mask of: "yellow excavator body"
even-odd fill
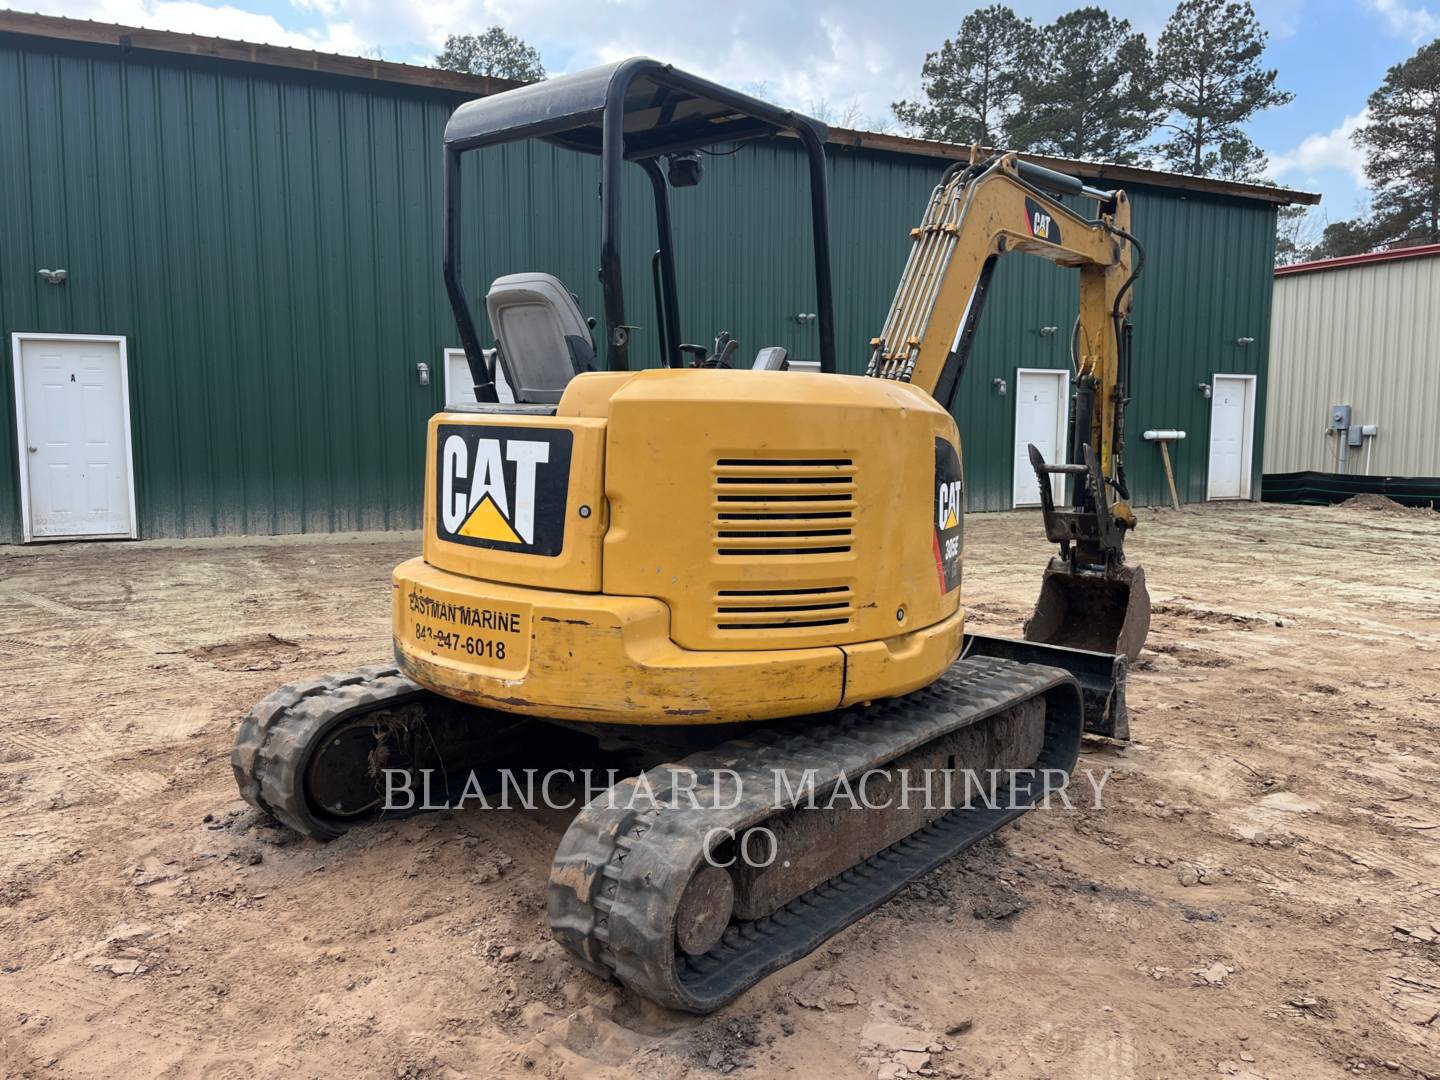
[[[556,781],[583,803],[559,841],[545,893],[551,933],[581,967],[673,1009],[711,1013],[1049,796],[1075,768],[1083,730],[1125,737],[1124,678],[1149,625],[1143,574],[1123,561],[1123,537],[1134,524],[1123,471],[1131,290],[1143,262],[1125,196],[1001,153],[953,163],[931,193],[888,314],[860,375],[840,374],[830,271],[824,130],[817,122],[642,57],[463,103],[445,127],[443,276],[477,400],[434,415],[426,429],[423,549],[392,575],[394,663],[287,684],[252,707],[239,727],[230,761],[242,796],[259,810],[320,841],[377,818],[452,805],[540,772],[542,797]],[[996,259],[1014,251],[1078,270],[1080,303],[1072,345],[1074,408],[1066,461],[1048,462],[1031,446],[1046,536],[1058,545],[1023,641],[966,635],[961,595],[964,484],[954,407]],[[815,312],[819,372],[791,370],[784,348],[763,347],[750,362],[723,331],[712,349],[683,342],[669,198],[701,181],[705,147],[789,135],[809,164]],[[484,348],[462,276],[464,154],[531,137],[600,157],[600,325],[555,276],[533,271],[495,278],[484,298],[495,348]],[[638,165],[655,196],[654,323],[636,327],[625,312],[622,176]],[[631,372],[629,348],[643,332],[666,367]]]
[[[959,656],[964,629],[959,594],[963,519],[960,450],[955,423],[930,395],[906,382],[794,372],[658,370],[580,375],[571,382],[552,417],[452,411],[436,415],[428,427],[423,554],[394,571],[394,637],[397,660],[408,677],[447,697],[512,712],[607,724],[740,722],[814,713],[910,691],[930,683]]]
[[[1100,552],[1097,521],[1115,537],[1134,525],[1134,515],[1115,482],[1123,315],[1133,271],[1126,194],[1111,191],[1101,220],[1085,218],[1024,180],[1024,163],[1007,154],[974,179],[957,169],[933,193],[865,377],[720,368],[585,373],[570,379],[551,414],[477,409],[440,413],[428,425],[423,552],[394,571],[394,649],[404,674],[437,694],[510,712],[598,724],[718,724],[805,715],[904,693],[929,684],[961,654],[965,628],[959,595],[964,499],[959,436],[949,410],[996,258],[1011,251],[1039,256],[1079,271],[1080,312],[1073,338],[1076,383],[1088,403],[1077,442],[1094,448],[1095,476],[1082,464],[1065,466],[1091,503],[1084,511],[1053,513],[1050,475],[1040,477],[1050,538],[1089,556],[1093,566],[1053,559],[1025,636],[1038,643],[1136,657],[1149,623],[1143,576]],[[1123,735],[1122,716],[1097,730]]]

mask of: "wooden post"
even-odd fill
[[[1160,439],[1159,444],[1172,502],[1173,509],[1180,510],[1180,503],[1170,457],[1168,451],[1168,440]]]

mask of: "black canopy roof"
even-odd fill
[[[621,260],[622,172],[628,159],[648,175],[654,195],[658,243],[653,262],[662,354],[673,368],[684,363],[669,215],[667,177],[658,156],[786,133],[795,135],[808,161],[821,371],[836,370],[826,182],[825,126],[816,121],[647,58],[630,59],[466,102],[454,111],[445,129],[445,283],[480,400],[496,400],[461,277],[461,157],[468,151],[491,145],[536,138],[601,156],[601,225],[599,274],[604,296],[606,330],[604,347],[609,370],[627,370],[631,325],[626,322]]]
[[[823,141],[827,135],[824,124],[689,74],[652,59],[638,57],[540,82],[462,104],[452,115],[444,131],[447,148],[459,151],[536,136],[583,152],[602,152],[602,118],[607,107],[623,109],[624,157],[634,160],[716,144],[758,138],[808,127]]]

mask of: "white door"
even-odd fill
[[[129,418],[127,368],[124,338],[19,334],[13,336],[24,539],[136,537]]]
[[[1250,499],[1250,483],[1254,404],[1255,375],[1217,375],[1212,380],[1210,439],[1207,491],[1207,500]]]
[[[1017,507],[1040,505],[1040,493],[1036,476],[1029,457],[1028,446],[1034,443],[1049,464],[1064,463],[1069,403],[1068,370],[1022,369],[1017,369],[1015,387],[1015,433],[1013,463],[1013,505]],[[1051,478],[1053,496],[1058,503],[1064,499],[1064,480],[1061,475]]]
[[[445,402],[447,406],[458,404],[476,404],[473,379],[463,349],[446,349],[444,353],[445,375]],[[502,403],[514,403],[513,393],[505,379],[504,372],[495,361],[494,350],[486,349],[484,354],[496,384],[498,400]]]

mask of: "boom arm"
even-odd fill
[[[1046,537],[1061,548],[1046,569],[1039,599],[1025,627],[1025,642],[972,638],[971,652],[1056,664],[1080,674],[1087,688],[1088,730],[1127,738],[1123,693],[1125,666],[1137,659],[1148,632],[1151,606],[1141,567],[1124,565],[1124,537],[1136,524],[1124,478],[1124,412],[1128,400],[1131,288],[1143,263],[1143,251],[1129,231],[1130,206],[1124,191],[1096,191],[1074,178],[1019,160],[1013,153],[950,167],[932,194],[880,337],[874,339],[868,375],[915,382],[949,409],[969,355],[996,258],[1017,250],[1080,270],[1079,314],[1072,342],[1074,402],[1068,463],[1046,463],[1034,445],[1028,448],[1039,486]],[[1097,219],[1082,218],[1053,196],[1085,196],[1099,202]],[[1074,479],[1072,506],[1057,509],[1050,484],[1056,474]]]
[[[1104,477],[1116,482],[1123,499],[1123,412],[1129,381],[1123,360],[1133,267],[1129,201],[1123,191],[1103,192],[1088,188],[1077,179],[1021,161],[1011,152],[981,163],[952,166],[933,191],[921,225],[911,231],[913,246],[881,335],[873,340],[868,375],[915,382],[949,408],[969,354],[996,257],[1017,250],[1080,270],[1080,307],[1074,349],[1076,391],[1079,398],[1071,462],[1084,462],[1082,443],[1094,447]],[[1101,205],[1097,221],[1081,217],[1046,191],[1092,197]],[[1127,525],[1133,518],[1122,500],[1112,510]]]

